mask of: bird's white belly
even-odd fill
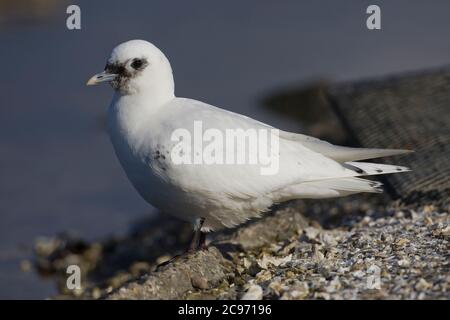
[[[170,158],[168,154],[169,146],[162,146],[159,140],[147,134],[145,141],[140,141],[138,132],[132,132],[123,127],[124,125],[114,110],[110,110],[108,122],[110,139],[112,143],[117,157],[128,178],[134,187],[143,198],[149,203],[160,210],[178,217],[184,220],[191,221],[194,219],[193,214],[186,210],[179,210],[187,207],[186,198],[179,189],[168,178],[167,171],[170,166]]]
[[[116,154],[127,176],[132,184],[138,192],[147,202],[161,210],[188,221],[192,221],[196,217],[188,209],[193,205],[182,191],[168,179],[167,172],[170,165],[170,160],[167,154],[163,154],[156,147],[147,149],[143,152],[138,150],[134,151],[125,141],[113,141]]]

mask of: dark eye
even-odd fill
[[[131,67],[137,70],[138,69],[140,69],[143,65],[144,63],[142,59],[134,59],[131,64]]]

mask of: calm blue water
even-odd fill
[[[382,7],[382,31],[368,31],[365,26],[365,9],[371,2],[358,0],[348,1],[206,1],[70,1],[82,8],[82,31],[68,31],[65,26],[65,2],[49,1],[51,10],[47,15],[9,14],[1,6],[8,2],[0,0],[0,59],[1,63],[0,96],[0,298],[43,298],[54,293],[53,283],[39,280],[33,273],[21,273],[17,265],[21,259],[28,257],[34,238],[70,230],[90,239],[125,232],[132,221],[152,213],[152,208],[138,196],[126,179],[114,155],[103,125],[103,116],[111,96],[111,89],[106,86],[92,88],[84,86],[87,78],[102,69],[112,47],[121,42],[135,38],[142,38],[153,42],[168,55],[174,70],[177,95],[195,98],[245,114],[288,130],[299,130],[299,124],[263,111],[257,100],[279,88],[322,78],[334,81],[349,80],[450,64],[449,18],[450,1],[436,1],[428,5],[426,1],[377,1]]]

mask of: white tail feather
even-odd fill
[[[301,134],[280,131],[280,137],[287,140],[296,141],[300,143],[304,146],[314,151],[324,155],[338,162],[342,163],[350,161],[355,161],[371,159],[414,152],[412,150],[392,149],[362,148],[356,148],[334,145],[328,142],[316,138]]]
[[[377,193],[382,192],[381,188],[382,184],[381,182],[368,180],[354,177],[352,178],[346,178],[325,180],[309,182],[302,184],[307,186],[322,187],[328,189],[332,189],[340,192],[342,191],[349,194],[353,193],[366,192],[372,192]]]
[[[287,187],[273,194],[276,203],[294,199],[307,198],[318,199],[325,198],[340,197],[362,192],[377,193],[383,192],[381,190],[382,182],[374,181],[353,177],[346,178],[340,178],[305,182],[300,184]]]

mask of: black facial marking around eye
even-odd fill
[[[144,61],[142,59],[136,58],[132,60],[131,67],[136,70],[140,69],[144,65]]]
[[[126,69],[123,65],[111,63],[108,63],[105,67],[105,71],[112,74],[122,74],[126,73]]]

